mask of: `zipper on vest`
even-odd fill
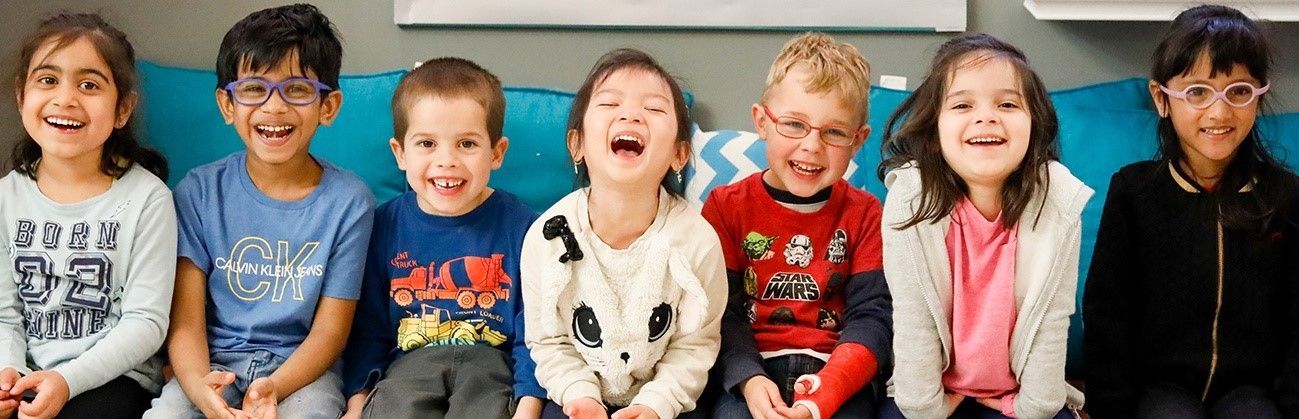
[[[1223,301],[1224,275],[1224,248],[1223,227],[1220,219],[1217,223],[1217,288],[1216,303],[1213,322],[1211,339],[1212,349],[1210,360],[1210,367],[1202,395],[1201,400],[1206,401],[1209,393],[1218,362],[1218,327]]]

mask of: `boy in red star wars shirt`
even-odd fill
[[[729,304],[723,320],[722,346],[717,366],[724,391],[714,409],[714,417],[770,416],[824,418],[873,418],[879,393],[868,384],[891,357],[891,300],[882,273],[879,199],[841,180],[850,161],[870,132],[866,124],[869,65],[853,46],[838,43],[824,34],[809,33],[791,40],[778,55],[770,71],[761,102],[752,106],[753,121],[765,143],[769,169],[712,192],[702,212],[720,236],[730,281]]]

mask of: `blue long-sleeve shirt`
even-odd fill
[[[513,195],[497,190],[477,208],[462,216],[444,217],[430,215],[419,209],[414,192],[408,192],[378,208],[366,263],[364,279],[352,331],[344,356],[345,392],[349,395],[374,386],[391,363],[407,352],[430,345],[487,345],[509,352],[513,358],[514,397],[532,396],[544,399],[545,393],[534,377],[535,365],[523,340],[524,327],[522,289],[519,283],[519,257],[524,235],[537,216]]]

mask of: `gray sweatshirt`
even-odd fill
[[[1050,418],[1065,407],[1082,408],[1083,394],[1065,382],[1064,373],[1070,315],[1074,312],[1078,271],[1082,208],[1094,192],[1056,161],[1046,168],[1050,188],[1028,204],[1020,218],[1016,257],[1015,288],[1017,315],[1010,342],[1011,368],[1020,386],[1014,409],[1019,418]],[[951,217],[946,216],[934,223],[924,222],[900,231],[895,228],[913,215],[920,202],[920,172],[913,164],[888,173],[884,182],[890,190],[884,206],[882,231],[885,276],[894,300],[894,370],[887,389],[905,416],[912,419],[945,418],[948,412],[941,375],[951,364],[952,277],[945,240]]]
[[[41,194],[33,178],[13,172],[0,179],[0,236],[6,241],[0,267],[0,368],[12,367],[24,374],[40,369],[59,372],[67,381],[71,398],[125,374],[153,392],[160,388],[159,360],[155,357],[166,335],[175,274],[177,235],[176,218],[171,193],[163,182],[140,166],[134,166],[102,194],[74,204],[58,204]]]

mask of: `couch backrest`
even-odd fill
[[[1052,92],[1059,119],[1063,164],[1097,192],[1084,211],[1078,299],[1079,303],[1110,178],[1123,165],[1154,157],[1156,115],[1151,108],[1145,79],[1130,79]],[[235,131],[224,125],[214,102],[215,72],[167,67],[141,61],[142,103],[139,113],[145,141],[164,152],[172,167],[169,185],[174,185],[188,170],[243,148]],[[504,132],[512,141],[503,167],[492,174],[491,185],[515,194],[539,213],[571,190],[574,180],[564,144],[564,126],[574,95],[564,91],[526,87],[505,87],[507,108]],[[340,116],[332,126],[320,129],[310,148],[314,154],[361,175],[382,203],[407,189],[403,174],[397,169],[387,143],[392,134],[390,97],[404,71],[374,74],[345,76],[340,81],[345,100]],[[765,143],[751,132],[727,130],[695,133],[693,158],[687,172],[687,198],[700,203],[710,190],[765,168]],[[910,92],[876,87],[870,92],[872,134],[852,162],[844,178],[882,198],[887,193],[874,172],[880,161],[880,141],[885,121]],[[1282,159],[1292,168],[1299,167],[1299,142],[1299,113],[1261,117],[1257,124]],[[1081,364],[1081,315],[1076,313],[1072,321],[1070,360],[1071,375]]]

